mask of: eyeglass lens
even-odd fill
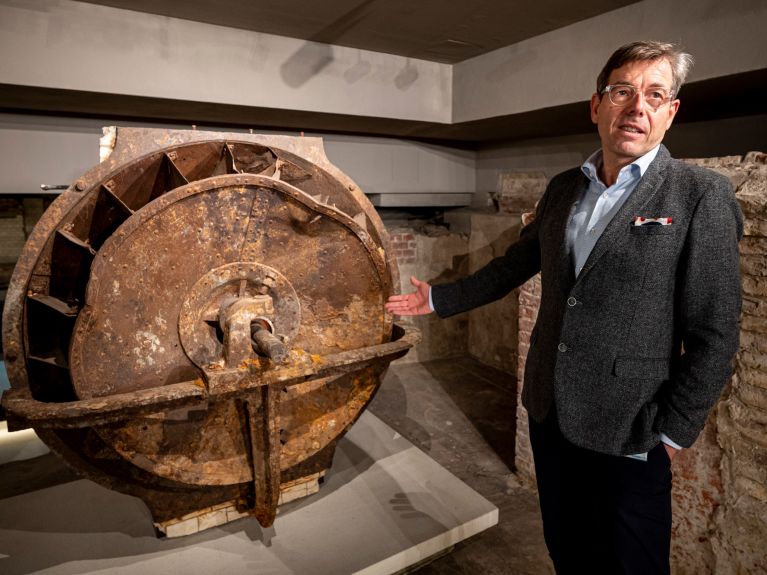
[[[615,105],[625,105],[632,101],[636,95],[637,91],[635,87],[628,85],[611,85],[606,88],[610,101]],[[661,88],[652,88],[645,91],[643,95],[645,103],[655,111],[669,99],[667,92]]]

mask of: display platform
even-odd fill
[[[274,527],[263,530],[254,518],[244,519],[188,536],[171,539],[156,539],[149,512],[140,500],[104,488],[88,480],[78,480],[10,497],[0,492],[0,574],[13,575],[33,573],[56,574],[227,574],[372,575],[396,573],[449,549],[453,545],[498,523],[498,509],[367,410],[338,446],[334,462],[318,494],[281,506]],[[32,432],[9,433],[0,431],[0,472],[13,471],[9,461],[38,456],[47,450]]]

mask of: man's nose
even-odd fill
[[[644,94],[640,91],[636,91],[634,95],[628,103],[627,102],[626,108],[629,113],[640,115],[643,115],[647,105]]]

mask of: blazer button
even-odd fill
[[[558,348],[559,351],[562,352],[567,352],[568,350],[568,346],[564,343],[559,343]]]
[[[568,306],[573,307],[578,303],[577,299],[575,297],[571,296],[567,299],[567,302]]]

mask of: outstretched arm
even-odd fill
[[[429,293],[431,286],[427,283],[419,280],[412,275],[410,280],[416,291],[408,294],[398,295],[392,295],[385,305],[386,310],[394,314],[401,316],[426,315],[433,311],[429,305]]]

